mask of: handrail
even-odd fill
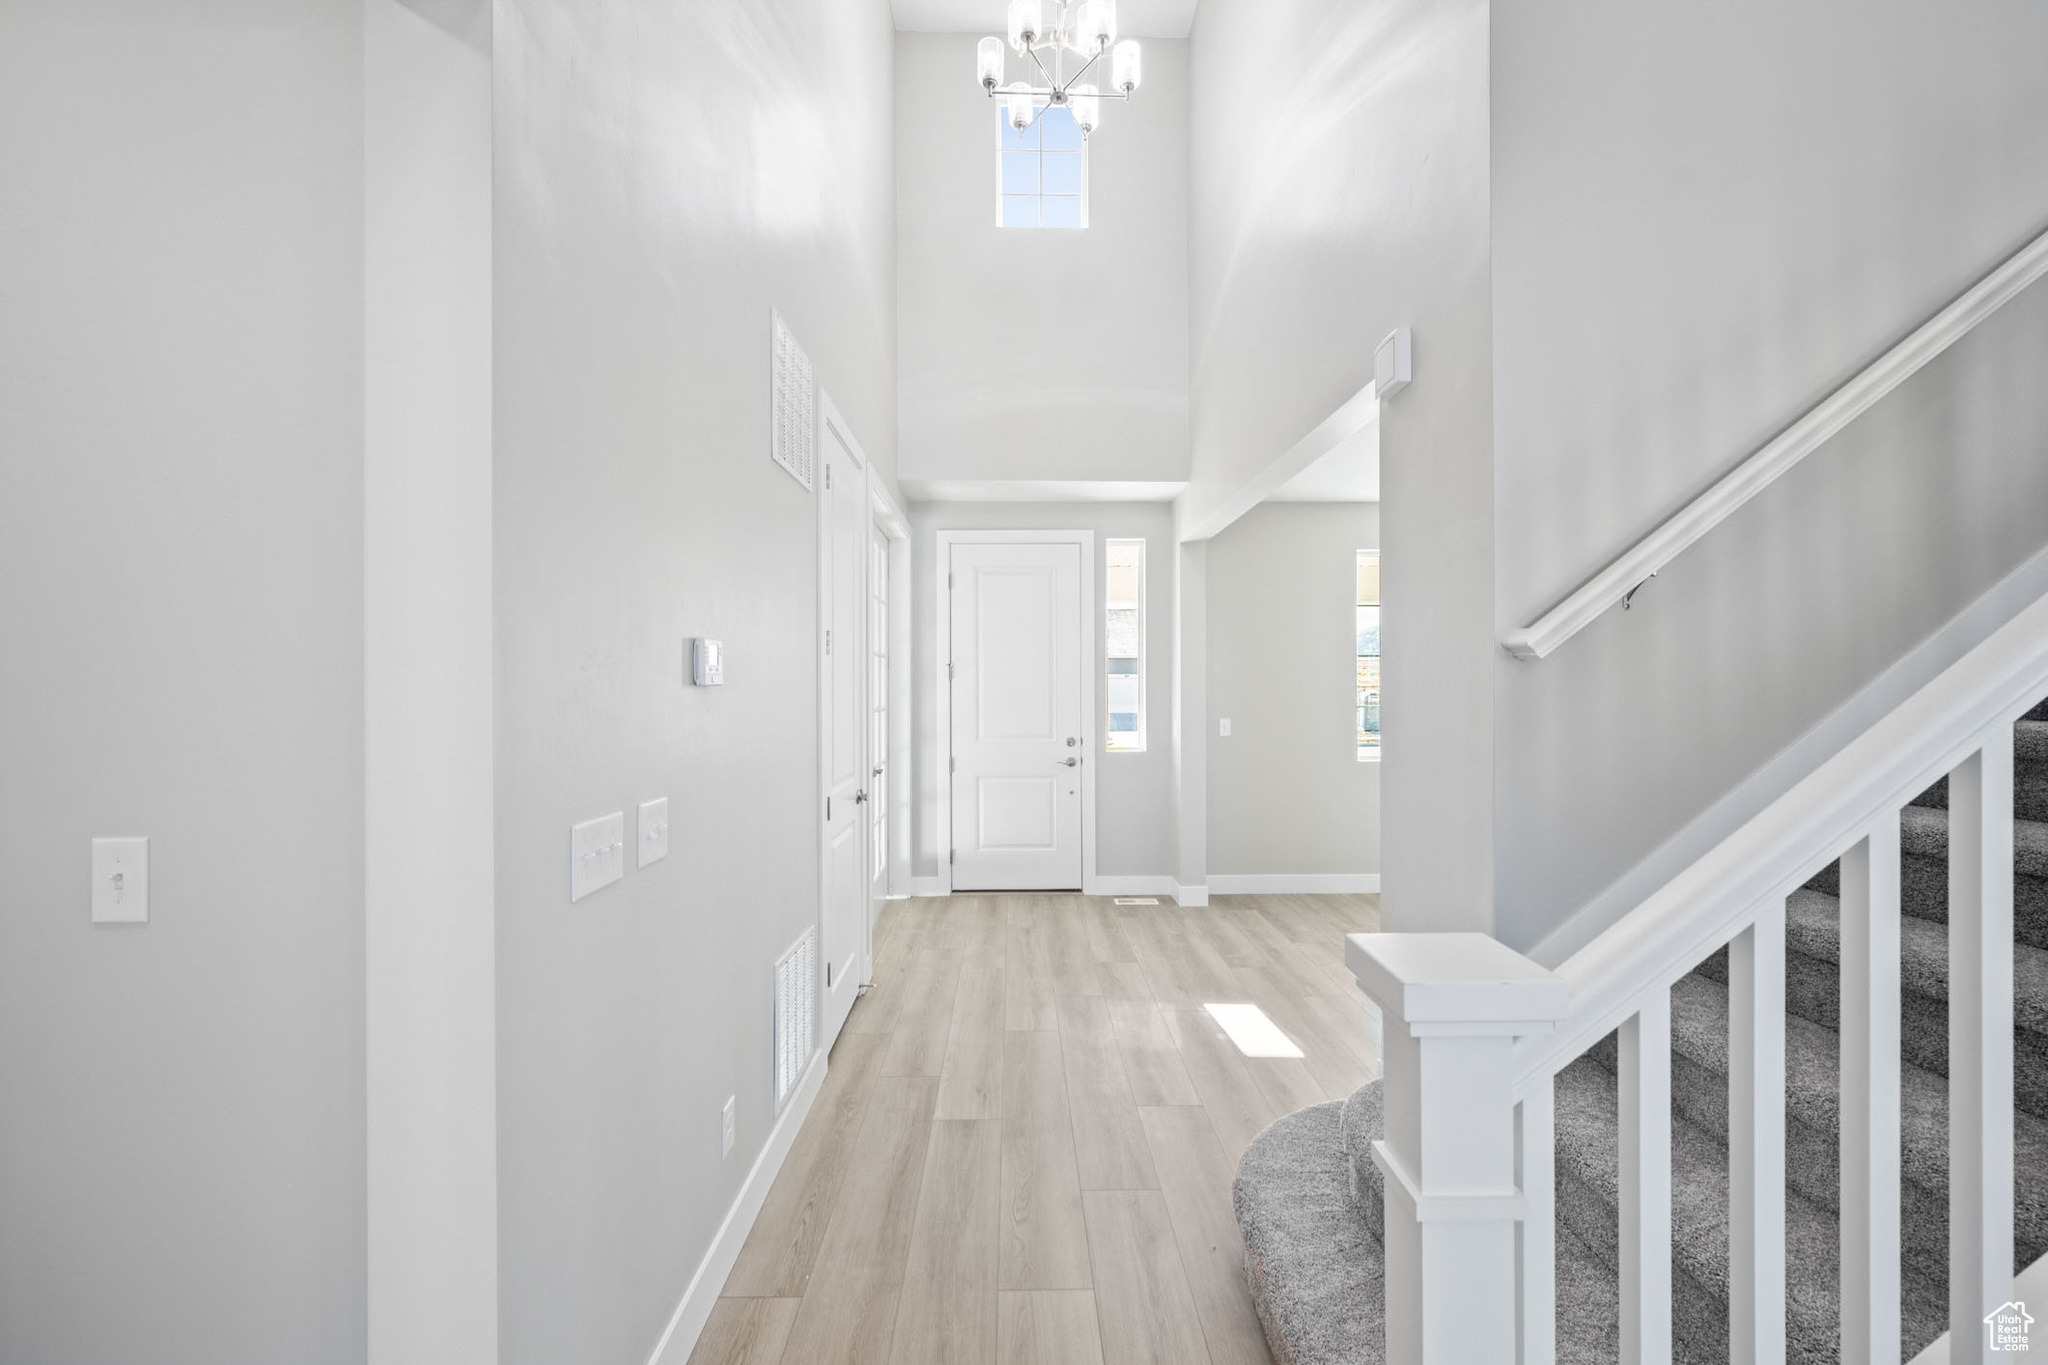
[[[1915,331],[1822,400],[1781,433],[1526,628],[1507,635],[1503,646],[1517,658],[1540,659],[1549,655],[1777,479],[1890,392],[2048,272],[2048,232],[2042,232]]]
[[[2048,691],[2048,595],[2033,603],[1708,853],[1554,970],[1568,983],[1573,1007],[1555,1033],[1525,1038],[1516,1045],[1512,1081],[1518,1094],[1558,1072],[1632,1013],[1643,991],[1667,985],[1695,967],[1748,923],[1762,904],[1788,894],[1842,853],[1884,810],[1900,808],[1957,765],[1990,725],[2015,720]]]

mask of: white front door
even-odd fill
[[[821,734],[823,802],[820,986],[823,992],[821,1046],[829,1049],[857,996],[865,970],[869,883],[865,842],[867,786],[864,679],[867,663],[863,624],[868,608],[865,575],[869,529],[865,483],[860,460],[831,422],[825,422],[821,436],[820,543],[821,577]]]
[[[1082,672],[1080,654],[1080,546],[1076,544],[955,544],[951,550],[952,884],[958,890],[1080,889],[1082,878],[1082,768],[1088,757],[1083,739]]]

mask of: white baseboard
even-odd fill
[[[1176,903],[1184,907],[1202,907],[1209,905],[1210,886],[1205,884],[1184,885],[1174,882],[1170,892]]]
[[[1174,885],[1171,876],[1163,875],[1099,875],[1091,879],[1084,879],[1083,894],[1095,896],[1151,896],[1172,895]]]
[[[1380,890],[1380,874],[1353,873],[1349,874],[1211,874],[1207,888],[1214,894],[1375,894]]]
[[[951,894],[950,878],[942,876],[913,876],[910,880],[910,889],[909,894],[913,897],[932,897],[947,896]]]
[[[818,1050],[776,1124],[650,1357],[649,1365],[683,1365],[688,1360],[800,1128],[820,1088],[828,1068],[826,1049]]]

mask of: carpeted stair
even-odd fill
[[[1251,1289],[1276,1365],[1358,1365],[1385,1359],[1381,1176],[1369,1153],[1382,1128],[1378,1081],[1344,1101],[1312,1106],[1275,1122],[1252,1142],[1239,1167],[1234,1194]],[[1902,1332],[1908,1361],[1946,1329],[1947,1213],[1947,814],[1945,781],[1924,793],[1902,815]],[[1788,1360],[1802,1363],[1838,1361],[1838,1050],[1840,913],[1836,867],[1830,867],[1790,899],[1787,918],[1787,1134]],[[1690,1365],[1728,1360],[1727,969],[1725,949],[1675,985],[1672,995],[1673,1316],[1675,1358]],[[1618,1158],[1616,1042],[1612,1034],[1560,1072],[1556,1084],[1557,1358],[1566,1365],[1618,1360]],[[2017,724],[2015,732],[2015,1265],[2023,1268],[2048,1252],[2048,701]]]

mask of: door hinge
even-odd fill
[[[833,964],[828,960],[825,965],[826,984],[829,992],[833,982]]]
[[[947,585],[949,589],[953,587],[954,583],[954,577],[953,573],[949,571],[947,575]]]
[[[954,662],[949,660],[947,665],[948,671],[948,676],[949,680],[953,679],[955,675],[955,666]]]
[[[955,863],[957,854],[957,850],[949,849],[949,866]]]
[[[832,651],[832,631],[828,627],[825,632],[825,653],[829,656]]]
[[[949,759],[949,771],[953,772],[957,772],[957,758]]]
[[[825,487],[829,490],[832,486],[832,466],[828,463],[825,468]]]
[[[831,804],[832,798],[828,795],[825,799],[825,818],[828,825],[831,819]]]

